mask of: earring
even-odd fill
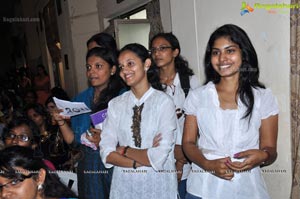
[[[144,68],[145,72],[146,71],[150,68]]]
[[[113,71],[112,73],[111,71],[111,75],[114,75]]]
[[[39,190],[37,191],[42,191],[44,189],[44,185],[43,184],[39,184],[37,188]]]

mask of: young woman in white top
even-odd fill
[[[178,189],[180,196],[183,199],[185,198],[186,190],[186,180],[189,173],[191,169],[191,165],[187,160],[182,151],[182,136],[183,132],[184,120],[183,105],[186,97],[189,91],[196,88],[200,86],[200,84],[197,78],[189,67],[188,63],[180,54],[181,50],[179,42],[175,35],[171,33],[159,33],[151,39],[151,54],[154,61],[159,70],[160,81],[165,88],[164,90],[168,95],[172,97],[176,107],[176,111],[179,124],[179,129],[176,141],[175,150],[176,167],[177,171]]]
[[[106,167],[114,167],[110,196],[113,199],[155,199],[159,198],[170,199],[176,199],[177,195],[177,187],[174,154],[174,148],[177,124],[174,104],[169,96],[155,88],[162,89],[157,73],[155,68],[151,66],[151,60],[148,50],[143,46],[139,44],[128,44],[120,50],[119,59],[120,75],[130,88],[130,90],[110,101],[108,108],[107,117],[103,125],[100,144],[100,151],[101,157]]]
[[[219,28],[211,35],[206,49],[205,60],[206,84],[190,93],[184,105],[186,115],[183,140],[183,149],[187,156],[193,163],[191,172],[188,178],[187,187],[188,194],[187,198],[217,199],[226,198],[251,199],[270,199],[261,173],[260,166],[265,166],[273,163],[277,156],[278,112],[279,112],[277,102],[270,89],[266,89],[258,80],[259,72],[257,56],[254,48],[247,34],[239,26],[228,24]]]

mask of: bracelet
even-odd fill
[[[138,168],[136,166],[136,161],[134,159],[133,164],[133,169],[134,169]]]
[[[126,154],[127,150],[131,147],[127,146],[124,148],[123,154],[122,155],[126,156]]]
[[[271,156],[270,152],[266,149],[264,148],[262,149],[261,150],[267,153],[267,157],[266,160],[261,163],[262,167],[263,166],[267,165],[268,161]]]
[[[65,120],[59,120],[58,122],[57,120],[57,125],[60,126],[64,126],[66,122]],[[63,121],[63,124],[59,124],[59,121]]]

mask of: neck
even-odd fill
[[[221,78],[221,79],[217,86],[218,88],[218,89],[228,92],[232,92],[236,93],[238,89],[239,83],[239,81],[238,76],[233,76],[231,77]]]
[[[149,90],[150,86],[149,82],[146,79],[146,81],[139,84],[140,85],[133,86],[132,85],[131,90],[137,99],[139,99]]]
[[[96,102],[98,100],[101,93],[107,86],[107,84],[104,85],[96,87],[94,87],[94,102]]]
[[[167,67],[167,66],[159,68],[160,82],[164,84],[172,84],[174,79],[176,75],[176,72],[174,64],[172,66],[174,67]]]

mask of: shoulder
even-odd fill
[[[94,91],[93,87],[90,87],[85,90],[81,92],[72,99],[72,101],[84,101],[84,99],[86,99],[88,97],[93,96],[93,89]]]
[[[197,88],[201,86],[200,83],[200,82],[197,76],[196,75],[192,75],[191,77],[190,75],[190,85],[191,89],[193,89]]]

